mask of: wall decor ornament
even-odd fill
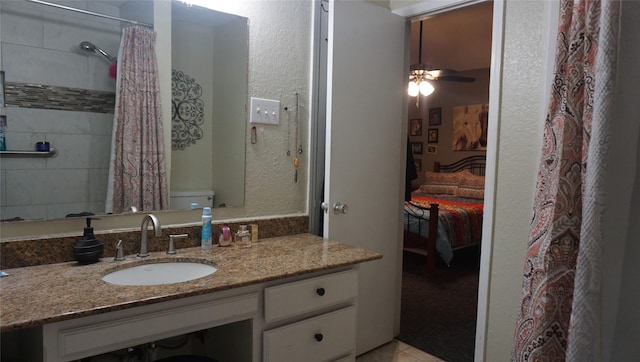
[[[194,144],[203,137],[203,132],[201,127],[204,122],[204,102],[200,98],[202,95],[202,88],[193,78],[181,71],[172,69],[172,150],[183,150]]]

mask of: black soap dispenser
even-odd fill
[[[74,258],[81,264],[89,264],[97,262],[103,256],[104,248],[104,244],[95,237],[91,223],[92,218],[88,217],[86,220],[86,226],[84,229],[83,237],[76,242],[73,252]]]

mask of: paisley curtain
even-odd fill
[[[133,207],[140,211],[150,211],[168,208],[168,190],[165,164],[164,137],[161,108],[157,61],[155,49],[156,33],[151,29],[139,26],[124,28],[117,61],[116,102],[112,137],[111,156],[106,206],[106,212],[118,213],[129,210]]]
[[[543,148],[539,167],[528,248],[524,271],[522,296],[515,333],[512,354],[512,361],[601,361],[600,308],[602,247],[604,243],[602,232],[604,205],[604,179],[606,175],[606,157],[608,150],[616,65],[620,3],[612,0],[561,0],[560,19],[555,61],[554,77],[548,114],[544,127]]]

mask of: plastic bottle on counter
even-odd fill
[[[212,216],[210,207],[204,207],[202,215],[202,224],[201,249],[212,249]]]
[[[6,116],[2,115],[0,117],[0,151],[5,151],[7,150],[6,139],[6,129],[7,125]]]

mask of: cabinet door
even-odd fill
[[[355,307],[351,306],[340,310],[264,332],[263,337],[263,344],[264,362],[300,361],[313,362],[332,361],[346,356],[355,354]]]

